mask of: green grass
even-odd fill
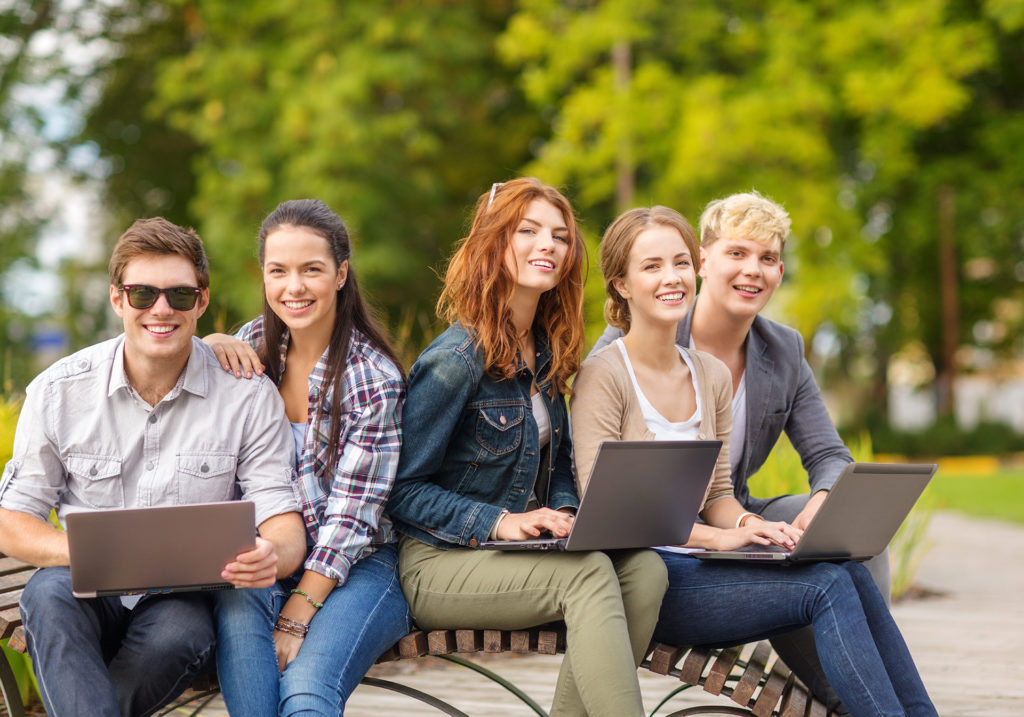
[[[936,508],[954,510],[973,516],[999,519],[1024,524],[1024,469],[1004,469],[992,474],[961,474],[943,471],[941,467],[926,490],[924,495]]]

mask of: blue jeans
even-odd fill
[[[69,569],[65,567],[42,568],[31,577],[21,598],[21,611],[29,651],[48,715],[91,715],[109,717],[151,714],[184,691],[207,662],[213,647],[214,629],[210,604],[205,593],[184,593],[146,597],[132,610],[126,610],[117,597],[82,599],[72,596]]]
[[[907,647],[866,567],[857,563],[816,563],[797,567],[753,564],[704,562],[685,555],[662,553],[670,579],[654,636],[656,640],[676,645],[735,645],[780,635],[805,625],[812,625],[819,658],[828,680],[850,713],[856,717],[871,715],[937,715]]]
[[[408,632],[412,624],[397,573],[397,550],[389,545],[354,564],[346,582],[333,590],[316,613],[297,656],[281,673],[273,641],[273,624],[303,571],[268,588],[227,591],[216,595],[215,611],[217,624],[217,668],[221,688],[229,713],[250,717],[286,715],[342,715],[346,701],[378,656]]]

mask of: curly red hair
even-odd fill
[[[583,344],[583,302],[585,246],[569,202],[557,189],[543,184],[535,178],[518,178],[495,186],[478,199],[469,234],[459,241],[447,267],[443,289],[437,304],[437,316],[449,322],[459,321],[474,332],[477,343],[484,356],[485,372],[496,378],[512,378],[516,373],[518,344],[509,306],[517,283],[504,262],[509,242],[531,202],[540,199],[548,202],[561,211],[568,231],[569,243],[566,263],[557,285],[542,295],[538,304],[534,322],[546,335],[552,358],[550,374],[554,391],[569,393],[569,381],[579,368]]]

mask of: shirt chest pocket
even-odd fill
[[[229,500],[234,497],[236,455],[229,453],[204,452],[202,453],[179,453],[176,457],[176,468],[177,500],[179,504],[215,502]]]
[[[520,406],[501,406],[479,408],[476,423],[476,438],[478,443],[489,452],[495,455],[504,455],[517,449],[521,443],[524,426],[525,414],[524,408]]]
[[[124,490],[121,478],[121,459],[109,456],[86,454],[69,454],[66,464],[69,475],[69,488],[84,504],[94,508],[120,508],[124,506]]]

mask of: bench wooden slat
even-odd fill
[[[747,666],[733,691],[731,699],[745,708],[747,706],[754,692],[762,679],[766,663],[771,654],[771,648],[768,642],[759,642],[747,662]]]
[[[0,593],[0,611],[12,608],[17,609],[24,590],[19,589],[14,591],[4,593]]]
[[[10,636],[8,647],[17,652],[23,653],[27,652],[27,646],[25,638],[24,628],[20,625],[14,629],[14,630]]]
[[[513,652],[522,653],[528,653],[535,649],[537,644],[538,629],[533,629],[529,630],[515,630],[510,633],[509,649]]]
[[[677,662],[682,656],[686,652],[687,648],[683,648],[657,643],[649,659],[648,669],[657,674],[668,675]]]
[[[538,640],[537,649],[538,653],[552,655],[558,654],[560,647],[564,652],[564,633],[551,629],[541,629],[538,634]]]
[[[430,655],[444,655],[452,653],[457,649],[457,645],[454,632],[447,630],[436,630],[428,632],[428,650]]]
[[[466,629],[456,630],[456,640],[459,653],[471,653],[476,652],[482,649],[483,643],[482,631]]]
[[[401,659],[396,645],[389,648],[376,659],[376,664],[394,661]]]
[[[0,593],[15,590],[20,590],[26,585],[28,580],[35,571],[35,569],[28,570],[4,574],[0,574]]]
[[[741,653],[741,647],[733,647],[722,650],[715,661],[705,681],[704,690],[711,694],[720,695]]]
[[[789,669],[781,660],[777,660],[768,677],[751,711],[758,717],[771,717],[782,696],[784,691],[794,679]]]
[[[804,717],[807,710],[807,694],[804,690],[795,680],[791,680],[787,685],[783,695],[779,711],[779,717]]]
[[[21,625],[21,618],[19,608],[15,606],[0,611],[0,639],[4,639],[10,637],[14,630]]]
[[[710,648],[700,647],[693,647],[684,659],[680,669],[680,680],[690,684],[699,685],[705,667],[711,656]]]
[[[507,651],[509,647],[509,634],[507,631],[495,630],[485,630],[483,632],[484,652],[489,653],[499,653]]]
[[[19,560],[5,556],[0,555],[0,575],[5,575],[13,573],[26,573],[26,582],[36,568]]]
[[[398,645],[398,651],[401,659],[410,659],[428,654],[427,639],[426,633],[422,631],[415,631],[400,639]]]

